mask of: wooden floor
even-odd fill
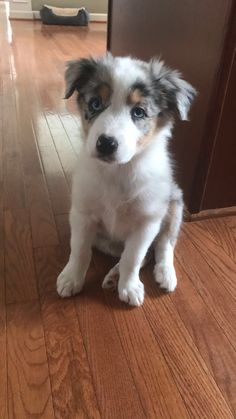
[[[90,54],[102,54],[105,50],[105,25],[91,24],[90,29],[80,28],[42,27],[39,22],[7,21],[5,8],[2,3],[0,12],[0,267],[0,417],[21,419],[30,418],[80,418],[137,419],[142,418],[209,419],[235,418],[236,411],[236,216],[185,224],[178,245],[175,262],[180,283],[175,293],[168,295],[161,293],[151,277],[151,266],[144,270],[142,276],[146,290],[146,299],[142,308],[132,309],[119,302],[116,294],[105,292],[101,289],[102,278],[115,261],[96,253],[93,258],[84,292],[79,296],[66,300],[59,299],[55,290],[56,277],[68,256],[68,213],[70,202],[71,173],[80,146],[79,137],[80,122],[74,111],[73,99],[66,106],[63,100],[63,64],[66,60]]]

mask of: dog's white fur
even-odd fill
[[[72,204],[70,216],[71,232],[71,252],[69,261],[57,279],[57,289],[60,296],[67,297],[80,292],[84,284],[86,273],[90,263],[92,246],[95,245],[106,252],[116,253],[115,246],[124,246],[119,263],[107,274],[102,287],[112,287],[119,276],[118,291],[120,300],[136,306],[141,305],[144,300],[144,287],[139,278],[140,267],[150,246],[154,243],[156,263],[154,273],[156,281],[168,291],[174,291],[177,281],[173,261],[174,248],[182,218],[182,194],[173,180],[172,169],[167,149],[167,142],[171,136],[172,124],[171,119],[155,133],[155,137],[145,149],[139,148],[138,144],[141,134],[139,130],[130,118],[129,109],[124,105],[127,92],[137,73],[145,77],[142,67],[138,67],[136,61],[129,58],[117,58],[113,66],[113,93],[111,105],[99,115],[89,130],[86,141],[79,156],[76,170],[73,177]],[[98,136],[104,134],[117,137],[119,145],[114,163],[101,162],[96,156],[96,143]],[[185,96],[180,106],[186,114]]]

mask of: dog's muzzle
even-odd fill
[[[118,141],[113,137],[111,137],[103,134],[98,137],[98,139],[96,145],[96,149],[98,153],[98,157],[103,160],[108,161],[113,160],[115,152],[117,151],[118,145]]]

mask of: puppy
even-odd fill
[[[66,99],[77,91],[77,101],[81,116],[84,133],[84,141],[73,178],[72,205],[70,214],[71,236],[71,253],[67,264],[57,279],[57,292],[62,297],[68,297],[80,292],[84,284],[91,257],[91,250],[93,246],[107,253],[120,257],[119,263],[108,273],[103,282],[103,287],[108,288],[118,284],[119,299],[136,307],[144,302],[144,286],[139,277],[139,272],[149,248],[153,246],[155,257],[154,277],[157,283],[167,291],[174,291],[177,281],[173,261],[174,249],[182,219],[183,205],[182,192],[174,181],[171,162],[167,149],[173,126],[175,116],[186,121],[189,109],[196,92],[192,86],[182,79],[179,73],[168,68],[161,61],[154,59],[147,63],[130,57],[114,57],[109,54],[104,57],[96,59],[82,59],[68,63],[65,77],[66,81]]]

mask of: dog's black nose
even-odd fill
[[[105,156],[110,156],[116,151],[118,147],[118,143],[116,139],[113,137],[111,137],[103,134],[99,136],[96,144],[96,148],[99,154],[102,156],[107,157]]]

